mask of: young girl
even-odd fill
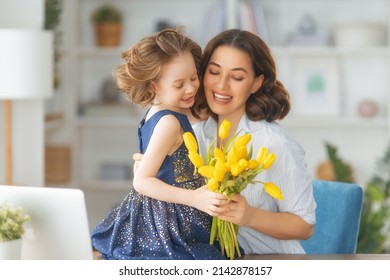
[[[138,129],[140,149],[144,156],[134,175],[133,188],[122,203],[113,210],[92,232],[92,242],[95,249],[99,251],[104,259],[224,259],[217,246],[209,245],[211,217],[205,213],[195,208],[201,203],[195,190],[205,184],[204,179],[194,173],[194,168],[187,155],[188,151],[183,142],[183,132],[193,131],[185,113],[194,103],[194,99],[199,87],[198,73],[201,57],[201,48],[194,42],[177,31],[168,29],[142,40],[123,54],[123,63],[117,68],[116,77],[118,89],[126,94],[129,99],[143,107],[150,106]]]

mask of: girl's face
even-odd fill
[[[217,114],[220,120],[225,118],[232,122],[237,123],[245,111],[246,102],[250,95],[259,89],[263,80],[263,76],[255,77],[254,71],[252,65],[251,60],[248,54],[236,48],[229,46],[219,46],[213,53],[208,63],[204,76],[204,89],[207,102],[212,111]]]
[[[159,106],[164,106],[164,108],[179,112],[183,109],[188,109],[193,105],[195,96],[198,90],[200,83],[198,78],[197,71],[192,54],[188,52],[188,53],[181,54],[173,58],[162,67],[161,76],[157,81],[152,83],[152,87],[156,93],[156,98]]]

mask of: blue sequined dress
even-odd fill
[[[217,243],[213,246],[209,245],[211,217],[205,213],[194,208],[184,205],[159,201],[140,194],[132,189],[122,202],[105,218],[93,230],[91,235],[93,247],[101,253],[103,259],[225,259],[219,250]],[[188,189],[197,189],[205,183],[203,178],[194,173],[194,168],[187,155],[188,151],[183,143],[172,155],[166,157],[157,175],[158,178],[167,183],[176,187]],[[147,147],[155,126],[162,116],[169,114],[175,116],[179,121],[184,131],[194,132],[186,116],[182,114],[168,110],[164,110],[156,113],[147,120],[143,119],[140,124],[138,130],[140,146],[140,152],[144,153]]]

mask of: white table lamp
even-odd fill
[[[51,96],[52,92],[53,76],[53,54],[52,33],[48,31],[28,29],[0,29],[0,100],[5,100],[4,105],[5,121],[4,125],[5,147],[5,170],[4,174],[5,180],[5,185],[13,185],[12,170],[12,108],[11,100],[18,100],[41,99]]]

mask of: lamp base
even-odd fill
[[[11,185],[13,184],[12,171],[12,104],[10,100],[5,100],[4,104],[5,120],[5,185]]]

